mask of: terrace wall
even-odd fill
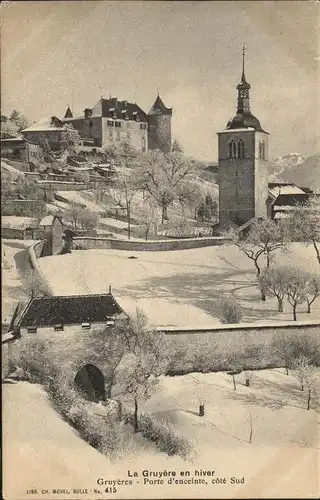
[[[204,247],[209,246],[216,246],[221,245],[227,240],[222,237],[194,238],[169,240],[147,241],[119,240],[114,239],[75,237],[74,240],[74,246],[83,249],[90,249],[101,248],[134,251],[163,251],[180,250]]]
[[[253,369],[284,366],[284,361],[275,351],[273,347],[274,340],[284,336],[287,340],[300,338],[300,340],[307,339],[313,346],[314,355],[320,360],[320,340],[319,336],[320,326],[320,321],[308,322],[307,321],[282,323],[266,324],[221,325],[210,328],[185,328],[165,327],[157,329],[166,334],[173,346],[174,356],[169,370],[171,374],[187,373],[191,371],[206,370],[215,371],[231,369],[229,358],[234,355],[245,360],[245,368]]]

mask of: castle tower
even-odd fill
[[[220,227],[224,226],[227,222],[232,221],[240,225],[255,217],[266,217],[267,213],[266,203],[268,192],[268,173],[267,169],[268,151],[268,133],[263,130],[259,121],[250,111],[250,97],[249,92],[251,87],[245,77],[245,49],[243,46],[242,69],[241,81],[237,86],[238,95],[236,115],[227,122],[226,129],[218,133],[219,153],[219,223]]]
[[[158,149],[164,153],[167,153],[171,151],[171,128],[172,108],[168,108],[166,107],[158,94],[156,99],[148,115],[148,149]]]

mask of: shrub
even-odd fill
[[[185,460],[190,459],[193,450],[190,442],[186,439],[177,435],[175,431],[169,423],[165,421],[158,421],[148,414],[140,414],[139,419],[139,429],[143,436],[155,443],[159,450],[166,453],[170,456],[175,455],[179,455]],[[133,414],[126,414],[126,420],[132,424],[133,424]]]
[[[231,296],[226,296],[221,301],[221,315],[223,323],[237,323],[241,321],[243,316],[242,307],[237,301],[235,297]]]

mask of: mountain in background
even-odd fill
[[[291,153],[273,160],[269,166],[269,182],[290,182],[302,187],[307,187],[320,194],[320,155],[316,155],[308,157],[307,158],[297,153]]]

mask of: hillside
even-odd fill
[[[311,156],[306,158],[296,153],[292,153],[276,159],[272,163],[269,168],[269,181],[274,182],[291,182],[304,187],[308,187],[316,192],[320,192],[320,155]]]

